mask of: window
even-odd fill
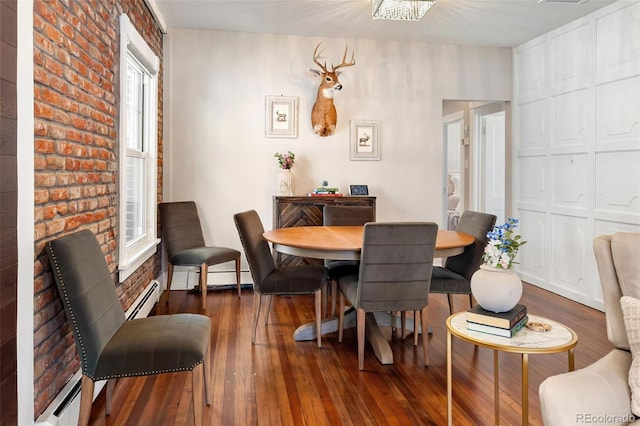
[[[155,205],[157,197],[156,171],[157,163],[157,101],[159,60],[125,15],[121,15],[120,21],[121,31],[120,66],[121,71],[120,84],[120,98],[119,183],[119,230],[118,234],[119,256],[119,281],[123,281],[154,254],[159,241],[156,236],[156,210]]]

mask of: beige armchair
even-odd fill
[[[640,424],[631,412],[631,394],[628,382],[628,375],[632,359],[620,302],[620,298],[625,295],[640,298],[640,275],[637,267],[640,263],[640,233],[617,233],[615,234],[596,237],[593,242],[594,251],[602,288],[608,339],[616,348],[602,358],[591,365],[576,371],[549,377],[541,383],[539,390],[540,403],[544,424],[554,426],[583,425],[588,423],[613,425]]]

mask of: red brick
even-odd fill
[[[34,201],[36,205],[38,204],[42,204],[48,202],[50,198],[49,196],[49,192],[46,190],[35,190],[34,193]]]
[[[45,220],[49,220],[53,218],[54,218],[57,213],[57,208],[54,206],[43,207],[43,217]]]
[[[49,105],[39,102],[35,101],[37,102],[34,102],[34,115],[37,117],[51,120],[55,117],[54,109]]]
[[[40,240],[46,237],[47,235],[46,229],[46,225],[43,223],[38,223],[34,224],[34,239],[36,240]]]
[[[66,135],[66,131],[63,127],[56,125],[50,124],[47,129],[47,136],[54,139],[64,139],[65,135]]]
[[[68,193],[69,199],[73,199],[72,200],[81,198],[82,194],[82,192],[81,188],[77,187],[72,187],[71,189],[70,187]]]
[[[45,60],[45,69],[51,73],[52,73],[58,76],[62,76],[63,72],[63,66],[53,58],[50,57]]]
[[[54,120],[59,123],[64,124],[68,124],[70,120],[69,115],[63,111],[58,109],[54,110]]]
[[[46,154],[54,153],[55,148],[55,144],[51,141],[50,140],[36,139],[34,142],[35,150],[36,152]]]
[[[67,83],[63,80],[61,78],[55,77],[51,77],[50,80],[50,87],[60,93],[64,95],[68,94],[69,87]],[[62,103],[64,98],[61,98],[61,100],[58,106],[62,106]]]
[[[69,189],[65,188],[55,188],[57,189],[52,189],[50,192],[50,199],[54,201],[65,200],[69,199]]]
[[[68,129],[66,135],[66,139],[73,141],[80,142],[82,141],[83,137],[82,133],[76,130],[70,129]]]
[[[65,167],[66,170],[79,170],[80,168],[80,162],[78,159],[70,158],[66,158],[66,162]]]
[[[47,222],[46,227],[47,236],[48,235],[55,235],[60,233],[65,230],[65,221],[62,219],[54,219],[52,220]]]
[[[36,119],[34,125],[34,134],[37,138],[37,136],[42,136],[46,135],[47,131],[47,125],[43,121]]]
[[[41,155],[35,155],[34,158],[34,170],[41,170],[45,168],[46,166],[46,157],[45,157]]]
[[[65,186],[74,184],[76,181],[74,174],[70,173],[62,173],[58,172],[57,174],[56,172],[56,184],[60,186]],[[66,161],[63,158],[62,161]]]
[[[50,84],[49,83],[49,76],[46,70],[39,67],[35,67],[37,68],[34,68],[34,81],[46,85]]]
[[[63,98],[65,99],[62,99],[62,103],[61,107],[65,110],[74,113],[78,111],[78,106],[77,102],[74,101],[67,98]]]
[[[43,30],[44,35],[51,40],[54,44],[61,45],[63,44],[64,40],[64,35],[54,27],[50,25],[46,24],[45,23]]]
[[[49,103],[51,105],[56,106],[60,105],[60,96],[59,94],[48,89],[44,87],[41,91],[41,99],[45,102]]]

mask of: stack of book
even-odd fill
[[[527,309],[525,305],[517,304],[512,310],[505,312],[497,313],[485,310],[481,306],[477,305],[470,309],[467,314],[467,326],[468,330],[483,332],[509,338],[514,336],[521,328],[525,326],[528,320]]]
[[[320,188],[315,188],[312,192],[307,195],[310,196],[332,196],[336,197],[338,196],[342,196],[342,194],[340,193],[338,188],[322,187],[318,187]]]

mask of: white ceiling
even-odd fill
[[[155,4],[169,32],[172,27],[299,35],[306,36],[414,41],[509,47],[516,46],[585,15],[614,1],[610,0],[584,0],[577,4],[567,2],[572,0],[554,0],[562,3],[537,0],[439,0],[420,22],[375,21],[371,19],[371,0],[147,0]]]

